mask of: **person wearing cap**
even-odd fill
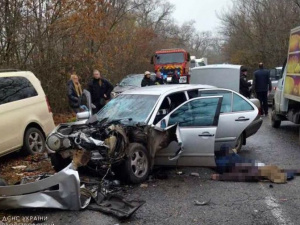
[[[251,83],[247,81],[247,70],[248,72],[247,68],[242,68],[241,72],[240,83],[240,94],[241,94],[247,98],[250,98],[250,93],[249,89],[251,85]]]
[[[141,87],[149,86],[154,85],[154,81],[152,81],[150,77],[151,77],[151,73],[148,71],[147,70],[144,74],[144,77],[141,83]]]
[[[261,115],[264,116],[262,115],[268,116],[268,93],[271,92],[272,88],[272,84],[270,78],[270,74],[269,70],[264,69],[264,67],[263,63],[259,63],[259,68],[258,70],[254,72],[253,83],[253,90],[255,91],[256,95],[260,102],[262,110],[261,111]]]

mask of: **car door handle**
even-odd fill
[[[202,132],[204,133],[197,135],[200,137],[213,137],[214,135],[215,134],[211,134],[208,132]]]
[[[251,120],[249,118],[241,117],[240,117],[234,121],[246,121]]]

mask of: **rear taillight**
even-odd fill
[[[46,100],[49,113],[53,113],[52,112],[48,99],[46,95]]]

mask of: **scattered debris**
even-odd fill
[[[14,166],[11,168],[15,170],[20,169],[24,169],[28,167],[24,165],[20,165],[18,166]]]
[[[193,172],[189,175],[192,176],[199,177],[200,176],[199,173]]]
[[[200,201],[194,200],[194,204],[197,206],[199,206],[210,205],[208,204],[212,201],[211,200],[210,198],[208,201],[198,202]]]
[[[142,188],[147,188],[148,186],[148,184],[144,184],[144,183],[139,186]]]
[[[258,213],[258,210],[255,209],[254,212],[257,213]]]
[[[183,175],[184,174],[183,171],[177,171],[176,174],[179,175]]]

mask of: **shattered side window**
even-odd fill
[[[105,119],[109,121],[122,120],[127,119],[136,123],[140,122],[141,123],[146,122],[147,118],[153,109],[158,99],[159,95],[140,95],[134,94],[128,95],[124,94],[117,97],[113,99],[101,110],[97,113],[97,117],[98,121]]]
[[[178,123],[179,123],[180,126],[214,126],[215,124],[215,117],[218,104],[219,100],[219,98],[207,98],[203,99],[199,99],[191,101],[183,105],[171,114],[170,117],[168,126]]]

